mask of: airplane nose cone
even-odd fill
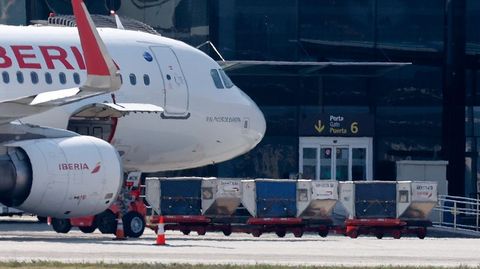
[[[266,121],[263,113],[252,99],[247,95],[240,89],[238,89],[244,98],[242,98],[246,101],[247,107],[246,105],[247,113],[249,121],[248,125],[243,127],[244,128],[242,132],[247,140],[248,144],[249,150],[255,147],[263,138],[265,134],[266,130]],[[247,130],[244,129],[247,128]]]
[[[263,138],[265,134],[266,130],[266,121],[263,112],[258,108],[259,107],[255,104],[254,103],[255,109],[252,125],[252,130],[255,134],[256,138],[256,144],[260,142]]]

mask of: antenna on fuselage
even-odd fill
[[[119,17],[115,12],[116,11],[112,10],[111,9],[110,14],[115,17],[115,21],[116,23],[117,29],[125,30],[125,29]]]

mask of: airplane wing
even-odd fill
[[[336,75],[360,76],[369,77],[380,76],[391,71],[412,64],[407,62],[299,62],[277,61],[218,61],[219,65],[230,75],[242,76],[243,75],[271,75],[282,76],[296,74],[303,76]]]
[[[64,89],[60,89],[56,91],[43,92],[39,94],[0,102],[0,124],[8,123],[14,120],[45,111],[54,107],[74,102],[94,96],[112,92],[118,90],[121,85],[121,81],[118,67],[108,53],[106,47],[94,25],[86,7],[82,0],[72,0],[73,11],[77,22],[77,26],[86,66],[87,74],[87,79],[85,84],[78,88]]]

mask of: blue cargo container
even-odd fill
[[[396,218],[396,186],[395,182],[356,182],[355,187],[355,214],[357,218]]]
[[[256,199],[257,217],[262,218],[273,218],[292,217],[296,217],[296,181],[292,180],[255,180],[256,190]]]
[[[201,215],[201,186],[202,178],[169,178],[160,180],[161,199],[160,206],[162,215]]]

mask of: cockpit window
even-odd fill
[[[210,72],[215,85],[218,89],[224,89],[224,85],[223,87],[222,81],[218,72],[216,69],[212,69]]]
[[[230,78],[228,76],[224,71],[225,70],[219,69],[219,71],[223,81],[226,88],[232,88],[234,85]]]

